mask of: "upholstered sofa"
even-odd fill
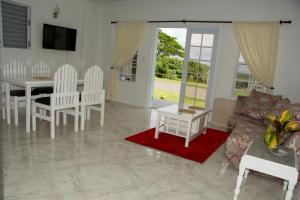
[[[238,96],[235,104],[233,113],[227,121],[227,132],[230,134],[226,142],[225,152],[226,156],[233,165],[238,168],[241,158],[244,152],[248,146],[251,140],[255,138],[259,138],[263,139],[267,123],[265,119],[265,115],[272,114],[278,115],[284,110],[288,110],[292,113],[294,120],[300,121],[300,104],[296,103],[292,104],[289,99],[285,98],[283,100],[282,96],[276,95],[272,95],[252,90],[250,95],[247,97],[242,96]],[[299,163],[300,165],[300,131],[295,133],[294,133],[285,141],[284,145],[290,148],[294,148],[297,153]]]

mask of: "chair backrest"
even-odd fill
[[[84,76],[84,91],[100,91],[103,87],[103,72],[101,68],[99,66],[95,65],[91,67],[90,67],[86,72]]]
[[[99,66],[95,65],[94,65],[87,70],[84,76],[84,87],[83,91],[82,102],[99,103],[101,102],[102,98],[103,78],[103,72],[101,68]]]
[[[33,78],[40,77],[50,77],[51,75],[50,67],[46,62],[41,60],[42,61],[37,61],[32,67],[32,76]]]
[[[21,81],[26,79],[26,69],[25,65],[21,62],[17,60],[11,60],[9,61],[3,65],[2,70],[2,75],[4,79],[7,79],[19,81],[19,80]]]
[[[55,103],[54,101],[55,106],[61,106],[73,104],[75,103],[75,95],[77,87],[77,76],[78,76],[77,72],[72,65],[68,64],[65,64],[56,71],[54,75],[54,84],[53,93],[55,96]]]

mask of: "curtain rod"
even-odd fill
[[[165,20],[161,21],[146,21],[149,23],[172,23],[176,22],[189,23],[234,23],[231,21],[212,21],[206,20],[208,21],[204,20],[205,21],[201,20],[200,21],[194,20]],[[293,22],[290,20],[279,20],[280,24],[290,24]],[[118,21],[111,21],[111,25],[112,24],[118,23]]]

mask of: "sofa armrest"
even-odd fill
[[[216,98],[214,99],[212,115],[210,123],[210,126],[215,126],[226,129],[228,120],[230,116],[234,113],[234,111],[236,100],[227,99],[223,98]]]

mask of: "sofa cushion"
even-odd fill
[[[235,108],[234,113],[239,114],[255,119],[263,119],[265,113],[260,109],[260,107],[255,100],[249,97],[243,96],[238,96]]]
[[[293,118],[293,120],[299,121],[300,123],[300,104],[298,103],[291,104],[289,99],[285,98],[286,99],[279,100],[275,105],[273,108],[268,114],[273,114],[271,115],[279,116],[283,111],[287,110],[292,114]]]
[[[249,124],[249,123],[257,125],[263,126],[264,123],[263,120],[257,120],[246,116],[241,114],[234,114],[230,116],[228,120],[227,128],[227,132],[230,133],[234,130],[237,125],[242,123],[243,124]]]
[[[236,102],[234,110],[234,113],[239,114],[243,114],[245,111],[246,105],[247,107],[246,103],[247,105],[248,96],[238,96]]]
[[[257,105],[264,106],[270,108],[268,107],[273,107],[281,98],[282,100],[282,95],[273,95],[265,93],[258,91],[257,91],[253,89],[248,97],[252,99],[251,100],[255,101]]]
[[[295,104],[291,104],[288,106],[288,110],[292,115],[294,120],[299,121],[300,121],[300,115],[299,117],[300,113],[300,104],[298,103],[293,103]]]
[[[264,116],[270,112],[278,101],[282,98],[282,96],[274,95],[272,95],[254,90],[252,90],[250,95],[248,96],[250,97],[244,97],[238,96],[238,97],[235,109],[235,113],[241,114],[249,117],[255,119],[264,119]]]
[[[237,125],[229,137],[227,138],[226,143],[225,150],[225,154],[228,159],[234,166],[238,168],[241,158],[243,155],[249,144],[254,138],[259,138],[259,136],[262,140],[264,134],[265,128],[264,126],[252,123],[241,122],[243,123],[238,123]]]

